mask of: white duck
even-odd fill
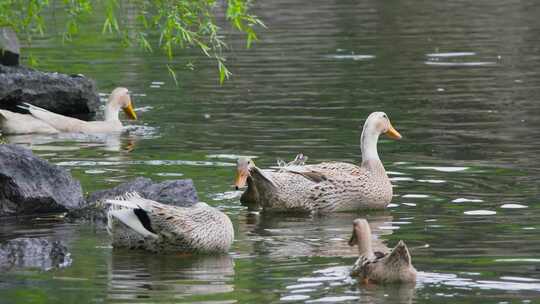
[[[123,128],[121,121],[119,119],[119,113],[122,109],[130,119],[136,120],[137,116],[134,110],[128,89],[120,87],[113,90],[108,100],[105,110],[105,121],[86,121],[54,113],[39,107],[26,103],[24,108],[28,110],[31,114],[22,114],[16,113],[6,110],[0,110],[0,128],[4,134],[18,134],[41,133],[50,134],[63,132],[78,133],[114,133],[121,132]]]
[[[363,284],[376,283],[382,284],[389,283],[416,283],[417,270],[412,266],[411,259],[408,249],[404,242],[400,241],[389,253],[373,252],[371,242],[371,230],[368,222],[364,219],[356,219],[353,223],[353,230],[351,238],[349,242],[350,246],[358,245],[359,258],[354,265],[351,271],[351,275],[359,278]]]

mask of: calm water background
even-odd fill
[[[234,36],[229,64],[235,76],[223,86],[218,86],[216,66],[193,52],[178,56],[176,65],[195,64],[196,70],[182,69],[177,88],[168,77],[163,56],[118,47],[95,29],[73,43],[60,47],[57,40],[47,37],[34,41],[34,54],[40,56],[43,69],[84,74],[96,80],[100,91],[105,93],[122,84],[139,94],[135,98],[141,119],[131,133],[120,138],[67,140],[43,137],[8,139],[13,142],[30,142],[35,153],[70,170],[81,181],[86,192],[111,187],[140,175],[154,179],[193,178],[201,199],[223,210],[232,218],[236,228],[236,241],[229,256],[209,257],[157,256],[140,252],[111,250],[106,232],[97,227],[31,219],[0,223],[1,240],[24,236],[49,236],[67,241],[74,261],[71,267],[47,272],[23,270],[0,274],[0,303],[78,302],[145,303],[163,302],[246,303],[310,301],[378,303],[532,303],[540,301],[540,203],[538,198],[540,131],[540,5],[533,1],[375,1],[259,1],[255,11],[269,26],[253,49],[244,51],[241,37]],[[384,110],[404,137],[399,143],[382,138],[378,149],[396,188],[392,207],[380,212],[310,217],[252,215],[239,204],[239,193],[231,188],[237,155],[255,155],[258,166],[274,166],[276,158],[291,159],[298,151],[307,154],[312,162],[331,160],[360,162],[359,127],[370,112]],[[401,238],[411,247],[414,265],[422,272],[416,287],[361,287],[346,276],[346,267],[354,262],[355,251],[346,245],[353,219],[360,216],[370,219],[377,239],[392,247]],[[466,214],[480,209],[479,215]]]

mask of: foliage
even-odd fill
[[[80,32],[84,19],[96,15],[96,11],[104,11],[101,30],[103,34],[114,35],[121,38],[122,43],[127,46],[138,44],[141,49],[151,52],[159,48],[172,63],[176,49],[195,48],[216,61],[221,83],[232,75],[225,64],[226,60],[223,50],[227,48],[221,28],[217,24],[217,12],[223,8],[225,18],[235,30],[245,34],[248,48],[257,37],[254,27],[265,27],[260,18],[250,13],[251,0],[223,0],[219,2],[215,0],[135,0],[128,1],[113,0],[0,0],[0,26],[10,26],[30,42],[37,35],[44,35],[47,29],[44,15],[55,14],[60,10],[65,14],[65,27],[61,35],[64,42],[69,41]],[[176,82],[176,77],[174,68],[168,63],[167,68]],[[149,39],[150,33],[159,33],[159,39],[153,40]]]

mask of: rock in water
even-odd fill
[[[198,202],[198,196],[192,180],[188,179],[174,180],[169,180],[157,183],[148,178],[140,177],[119,185],[112,189],[97,191],[91,194],[88,198],[89,203],[86,207],[76,210],[71,210],[68,215],[73,219],[83,219],[99,223],[106,223],[106,207],[99,202],[105,199],[111,199],[129,192],[138,192],[142,197],[167,204],[179,206],[191,206]]]
[[[99,109],[99,97],[96,91],[94,82],[82,75],[68,75],[57,73],[51,73],[43,72],[21,66],[12,67],[0,65],[0,108],[12,111],[24,113],[24,111],[16,106],[22,103],[27,102],[39,107],[64,115],[94,117]]]
[[[53,241],[43,238],[16,238],[0,244],[0,270],[5,271],[13,269],[26,268],[38,268],[44,270],[48,270],[57,267],[65,267],[71,265],[71,259],[67,249],[60,241]]]
[[[112,198],[122,195],[128,192],[138,192],[142,197],[167,204],[179,206],[190,206],[198,202],[198,196],[192,180],[191,179],[169,180],[157,183],[148,178],[139,177],[111,189],[98,191],[91,194],[88,199],[89,202],[94,202],[100,200]]]
[[[20,146],[0,144],[0,216],[21,215],[40,213],[63,212],[83,206],[84,200],[80,183],[72,177],[68,171],[55,165],[50,164],[44,160],[33,155],[31,151]]]
[[[20,49],[20,45],[15,32],[11,28],[3,27],[0,30],[0,64],[8,66],[19,66]]]

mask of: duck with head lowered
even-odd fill
[[[310,165],[299,164],[281,167],[279,171],[269,171],[258,168],[250,158],[240,158],[237,162],[237,173],[235,183],[237,189],[247,185],[247,189],[242,196],[241,200],[243,204],[255,209],[260,208],[267,211],[296,211],[301,212],[324,213],[351,211],[363,209],[383,209],[390,203],[393,193],[391,184],[377,151],[377,143],[380,135],[384,134],[394,139],[400,139],[401,135],[395,130],[386,114],[382,112],[374,112],[369,115],[364,124],[361,139],[362,162],[360,166],[342,162],[326,162]]]
[[[361,283],[367,284],[370,283],[384,284],[389,283],[416,283],[417,270],[412,265],[410,253],[405,243],[401,241],[389,252],[385,253],[377,251],[373,251],[371,229],[366,219],[356,219],[353,223],[353,229],[351,238],[348,245],[352,246],[357,245],[359,256],[351,271],[351,276],[359,278]]]
[[[134,110],[130,95],[128,89],[121,87],[114,89],[109,97],[105,110],[104,121],[85,121],[51,112],[42,108],[27,103],[20,107],[28,110],[29,114],[22,114],[16,113],[6,110],[0,110],[0,128],[4,134],[27,134],[34,133],[51,134],[64,132],[75,133],[117,133],[122,132],[123,128],[122,122],[119,119],[119,113],[122,109],[130,119],[136,120],[137,116]]]

